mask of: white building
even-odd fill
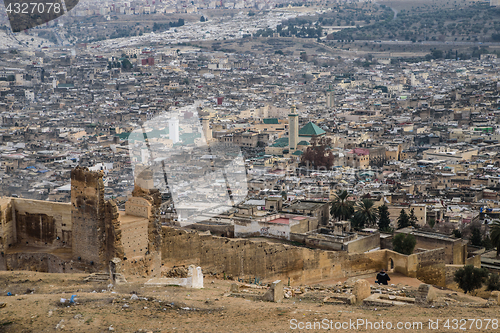
[[[173,144],[177,143],[180,141],[179,138],[179,120],[176,118],[172,118],[168,120],[169,128],[169,137]]]

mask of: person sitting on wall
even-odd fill
[[[390,281],[390,277],[386,273],[384,269],[383,269],[377,274],[375,283],[384,285],[388,285],[388,281]]]

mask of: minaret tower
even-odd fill
[[[209,119],[209,117],[208,116],[204,116],[201,118],[202,122],[202,127],[204,136],[207,143],[211,141],[212,141],[212,132],[210,128]]]
[[[297,145],[298,141],[298,116],[295,105],[292,105],[290,114],[288,115],[289,117],[289,149],[290,153],[294,153],[296,150]]]
[[[326,92],[326,106],[329,108],[333,108],[335,105],[335,96],[334,89],[333,91],[331,84]]]

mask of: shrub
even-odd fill
[[[394,251],[407,255],[408,255],[412,254],[416,244],[416,240],[414,236],[410,234],[404,234],[403,233],[396,235],[393,239],[393,247]]]
[[[483,283],[488,276],[488,270],[484,269],[477,268],[472,265],[467,265],[460,269],[455,272],[454,281],[458,283],[459,287],[466,293],[482,287]]]
[[[487,291],[491,291],[500,290],[500,275],[496,273],[491,273],[493,274],[490,274],[486,283],[487,287],[486,289]]]

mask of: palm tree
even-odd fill
[[[330,214],[339,220],[346,220],[350,218],[354,211],[352,202],[347,200],[349,193],[345,190],[339,190],[335,195],[334,199],[331,203],[331,207]]]
[[[362,199],[361,201],[357,202],[354,208],[354,215],[352,219],[353,226],[358,229],[362,229],[365,225],[372,226],[376,225],[378,218],[378,210],[374,206],[373,200],[367,199]]]
[[[494,220],[490,226],[490,236],[493,247],[497,247],[497,258],[500,254],[500,221],[498,220]]]

